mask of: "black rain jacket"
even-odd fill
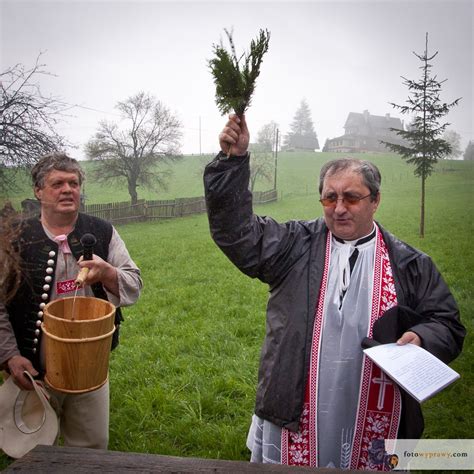
[[[297,431],[302,408],[309,365],[315,313],[324,265],[326,239],[328,230],[323,218],[307,221],[291,221],[281,224],[269,217],[258,216],[253,213],[251,193],[248,189],[249,177],[249,156],[227,158],[221,153],[205,168],[204,179],[206,203],[211,234],[217,245],[242,272],[269,285],[269,299],[267,305],[266,334],[261,353],[255,411],[258,416],[290,431]],[[407,308],[411,315],[416,314],[415,318],[411,317],[408,325],[404,313],[391,312],[392,317],[400,319],[386,325],[387,331],[377,331],[383,334],[381,342],[394,342],[407,329],[417,332],[423,342],[423,347],[446,363],[450,362],[460,353],[465,333],[455,300],[434,264],[428,256],[397,239],[378,225],[388,248],[399,308]],[[419,404],[402,390],[402,416],[398,438],[419,438],[423,430],[423,420]]]

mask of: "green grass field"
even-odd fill
[[[121,345],[112,353],[110,374],[111,392],[110,450],[241,460],[249,459],[245,441],[254,403],[259,353],[265,329],[266,286],[241,274],[225,257],[211,240],[205,214],[174,220],[119,226],[118,230],[126,242],[132,256],[142,270],[144,289],[140,300],[134,307],[124,309],[125,320],[121,330]],[[474,397],[472,368],[473,354],[473,255],[471,241],[473,234],[473,195],[474,167],[472,162],[442,162],[427,183],[427,211],[425,239],[418,238],[420,182],[401,159],[392,155],[363,155],[379,166],[383,176],[381,204],[377,216],[379,222],[400,238],[431,255],[451,288],[460,306],[463,321],[469,330],[463,353],[451,366],[461,374],[461,379],[424,404],[426,438],[473,438],[472,404]],[[319,166],[331,157],[327,154],[281,154],[278,165],[280,201],[257,207],[256,212],[270,215],[280,220],[313,218],[322,214],[316,191]],[[168,192],[170,197],[203,195],[199,158],[182,160],[174,177],[186,176],[190,180]],[[88,203],[128,199],[125,192],[114,187],[108,190],[87,183]],[[4,456],[0,461],[0,468],[8,463]]]

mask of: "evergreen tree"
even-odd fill
[[[438,81],[436,76],[431,74],[431,62],[439,52],[437,52],[430,56],[428,52],[428,33],[426,33],[425,50],[423,54],[412,53],[422,62],[422,77],[417,81],[402,77],[404,84],[408,86],[409,96],[405,105],[390,104],[395,108],[399,109],[402,114],[414,114],[409,130],[390,129],[406,141],[407,145],[394,144],[383,141],[386,146],[393,151],[400,154],[410,164],[415,164],[414,175],[421,178],[420,237],[424,237],[425,205],[425,180],[431,175],[438,160],[452,152],[452,146],[445,140],[440,137],[450,123],[440,124],[440,119],[446,115],[452,107],[458,104],[459,98],[450,103],[441,102],[440,95],[444,81]]]
[[[314,128],[309,107],[306,101],[303,99],[295,114],[293,121],[291,124],[291,131],[287,133],[284,139],[284,148],[289,149],[298,149],[314,151],[314,150],[319,149],[319,145],[317,135]]]
[[[463,155],[463,159],[466,160],[474,161],[474,142],[470,140],[467,146]]]

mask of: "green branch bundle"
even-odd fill
[[[270,34],[267,30],[260,30],[258,38],[251,41],[249,53],[245,53],[239,58],[237,57],[233,40],[232,33],[225,29],[230,45],[230,51],[226,50],[222,44],[213,46],[215,57],[209,61],[209,66],[213,75],[216,88],[215,100],[219,110],[223,115],[228,113],[233,110],[238,116],[242,116],[250,104],[252,95],[255,89],[256,80],[260,73],[260,68],[264,55],[268,49]]]

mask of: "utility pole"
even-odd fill
[[[274,134],[275,138],[274,157],[274,188],[276,191],[277,187],[277,164],[278,148],[279,134],[279,130],[277,127]]]
[[[199,116],[199,155],[201,156],[202,152],[201,154],[201,116]]]

